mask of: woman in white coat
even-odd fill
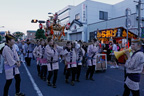
[[[14,36],[13,36],[9,34],[7,34],[6,37],[6,43],[7,43],[3,49],[2,54],[4,58],[4,63],[5,73],[6,79],[6,83],[4,87],[4,91],[3,96],[8,96],[8,91],[14,77],[16,81],[15,85],[16,91],[16,92],[15,96],[24,96],[24,94],[22,93],[20,93],[20,81],[21,83],[20,73],[18,67],[20,67],[20,61],[17,53],[14,46],[13,46],[15,42],[14,39],[15,39]]]

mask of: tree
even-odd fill
[[[2,41],[2,38],[0,34],[0,41]]]
[[[20,39],[23,37],[24,33],[22,32],[17,31],[19,32],[14,32],[13,34],[16,38],[17,40],[19,38]]]
[[[41,38],[46,39],[46,37],[44,33],[44,30],[42,29],[38,29],[35,35],[36,39],[40,39]]]

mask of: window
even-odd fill
[[[99,19],[102,20],[108,20],[108,12],[100,11],[99,12]]]
[[[79,13],[75,15],[75,19],[78,20],[80,19],[80,14]]]

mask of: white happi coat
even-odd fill
[[[82,65],[83,56],[85,55],[85,52],[83,48],[78,48],[80,49],[76,49],[77,64],[79,65]]]
[[[25,57],[32,58],[32,55],[33,49],[31,44],[27,45],[29,44],[25,44],[24,54],[25,53],[26,54]]]
[[[64,57],[66,62],[67,68],[70,68],[77,67],[76,58],[76,52],[74,48],[71,48],[73,49],[69,51],[66,49],[64,50],[64,54],[66,54],[65,57]],[[72,62],[69,61],[72,60]]]
[[[45,53],[47,58],[48,66],[47,64],[48,70],[49,71],[58,70],[59,69],[59,65],[58,61],[59,57],[59,53],[63,51],[63,47],[57,46],[56,49],[53,48],[48,45],[47,45],[45,49]]]
[[[6,78],[7,80],[15,78],[14,77],[14,75],[19,74],[20,74],[18,67],[16,67],[16,62],[19,61],[19,58],[14,46],[13,45],[12,49],[7,45],[6,45],[3,50],[2,54],[4,58],[4,65]]]
[[[92,44],[88,46],[87,52],[88,56],[88,61],[87,59],[88,66],[96,65],[96,54],[98,53],[99,47],[97,46],[95,46]]]
[[[39,64],[39,60],[40,60],[38,52],[39,52],[39,46],[36,46],[33,51],[33,54],[37,61],[37,66]]]
[[[131,57],[127,60],[125,65],[126,69],[126,73],[130,73],[128,74],[133,73],[141,73],[143,69],[144,63],[144,53],[139,51],[140,52],[134,53],[136,54],[132,56],[134,57]],[[127,77],[125,81],[125,83],[128,87],[129,88],[132,90],[139,90],[139,82],[135,82],[128,77]]]
[[[36,59],[38,56],[38,46],[36,46],[33,51],[33,54]]]

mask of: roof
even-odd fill
[[[70,27],[75,23],[79,25],[80,27],[83,26],[83,23],[75,19],[74,19],[71,24]]]
[[[36,33],[36,30],[27,30],[27,33]]]

